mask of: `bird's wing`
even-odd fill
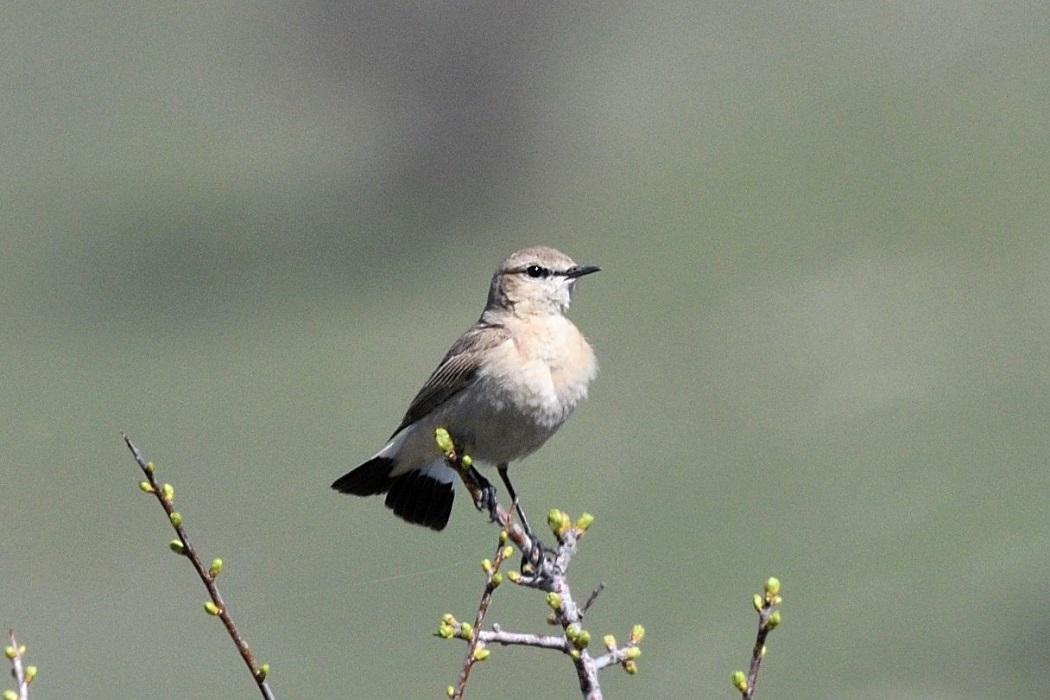
[[[415,422],[471,384],[475,377],[480,366],[483,355],[490,350],[511,340],[510,332],[502,325],[497,323],[479,322],[469,330],[454,344],[412,401],[401,423],[395,431],[394,435]]]

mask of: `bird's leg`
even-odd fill
[[[535,539],[526,517],[522,509],[517,495],[509,479],[507,464],[502,464],[497,467],[500,478],[507,488],[508,494],[517,513],[521,521],[524,530],[530,539]]]
[[[496,466],[502,481],[507,488],[508,494],[518,515],[525,533],[532,545],[532,549],[529,557],[523,557],[522,568],[527,562],[537,566],[542,561],[545,548],[543,544],[533,533],[521,505],[518,497],[509,479],[507,463]]]

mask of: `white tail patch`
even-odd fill
[[[423,474],[430,478],[445,484],[450,484],[455,482],[457,474],[454,469],[448,466],[444,459],[439,459],[427,463],[421,470]]]

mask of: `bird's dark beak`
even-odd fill
[[[565,276],[570,279],[574,279],[580,277],[600,271],[602,268],[598,266],[590,265],[578,265],[570,268],[565,272]]]

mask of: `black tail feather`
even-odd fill
[[[360,496],[369,496],[387,493],[385,504],[399,517],[411,523],[419,524],[438,531],[443,530],[449,520],[454,497],[454,484],[437,480],[417,470],[391,477],[396,461],[386,457],[375,457],[333,482],[332,488],[342,493]]]
[[[395,465],[394,460],[386,457],[375,457],[337,479],[330,487],[342,493],[363,496],[378,495],[389,490],[394,480],[390,474]]]
[[[449,519],[454,498],[454,484],[439,481],[419,471],[413,471],[393,477],[385,502],[386,506],[392,509],[397,516],[409,522],[426,526],[437,531],[444,529]]]

